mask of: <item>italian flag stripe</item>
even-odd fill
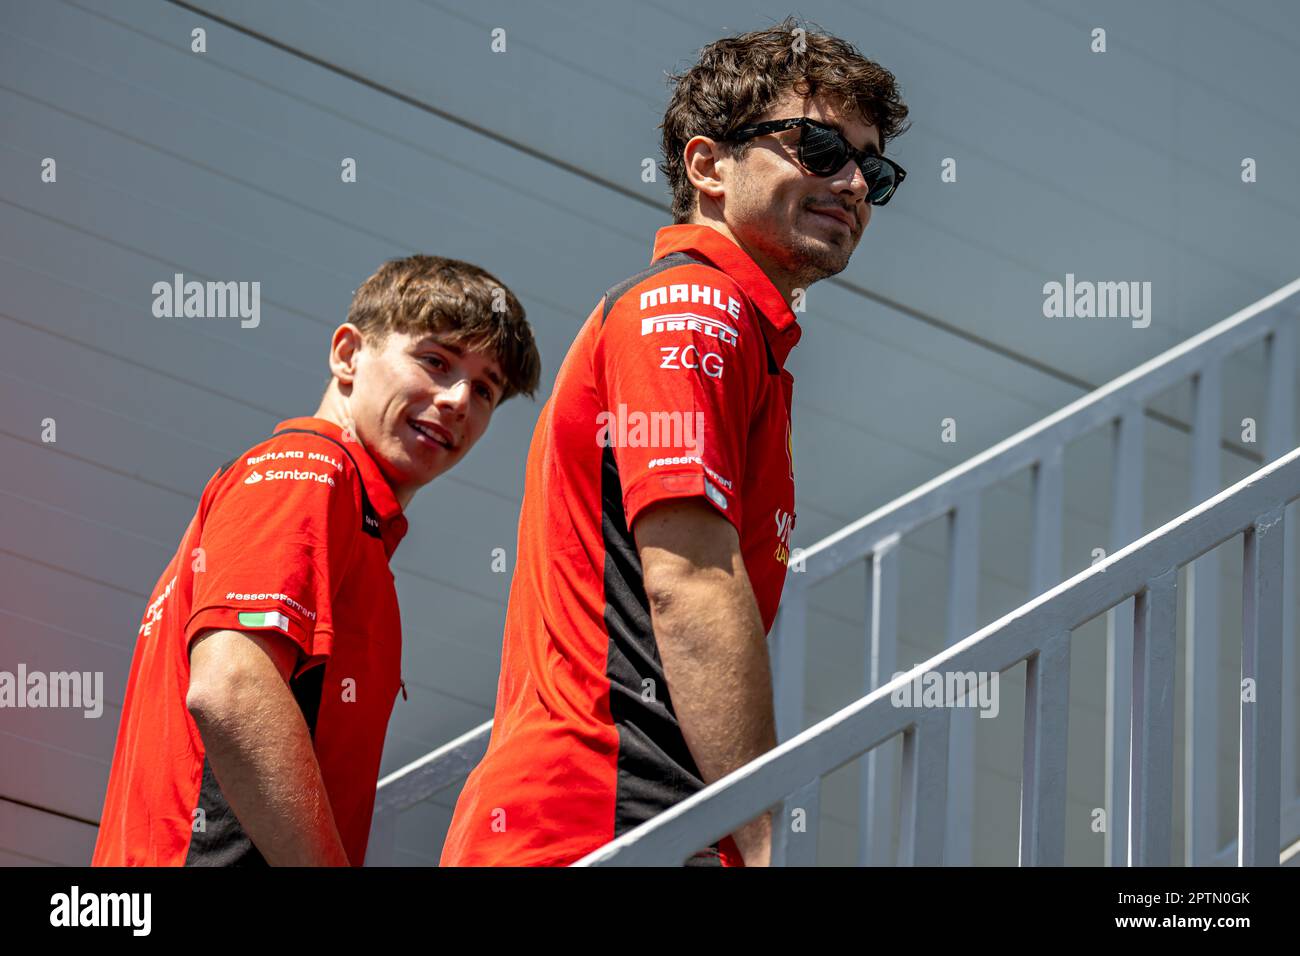
[[[238,619],[241,625],[252,627],[275,627],[287,634],[289,633],[289,619],[284,614],[274,611],[267,612],[239,612]]]

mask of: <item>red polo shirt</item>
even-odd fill
[[[157,583],[143,618],[130,671],[93,865],[256,865],[265,863],[230,809],[206,759],[204,744],[185,703],[190,673],[189,646],[198,632],[210,628],[276,633],[294,643],[300,653],[290,684],[312,734],[315,752],[344,847],[353,866],[363,863],[387,723],[400,685],[401,629],[393,577],[387,562],[408,527],[393,492],[361,444],[329,421],[305,416],[280,423],[272,436],[222,467],[208,482],[180,547]]]
[[[664,677],[631,528],[649,504],[674,498],[701,497],[734,524],[765,629],[773,624],[785,578],[794,505],[790,418],[792,379],[783,362],[801,334],[790,308],[762,271],[734,242],[705,225],[674,225],[658,231],[651,268],[610,288],[582,327],[560,370],[531,440],[519,530],[518,559],[509,599],[493,731],[485,757],[466,780],[443,848],[443,865],[561,865],[570,863],[703,788],[704,783],[682,735]],[[742,863],[729,837],[720,844],[725,865]]]

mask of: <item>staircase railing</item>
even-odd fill
[[[1019,844],[1020,865],[1061,865],[1064,861],[1067,795],[1066,778],[1072,630],[1134,598],[1128,794],[1129,820],[1123,858],[1130,865],[1170,865],[1172,848],[1177,577],[1179,569],[1237,534],[1244,534],[1238,825],[1233,851],[1238,865],[1278,865],[1283,847],[1300,838],[1300,804],[1281,805],[1283,559],[1286,505],[1300,496],[1300,448],[1041,595],[579,861],[576,865],[674,865],[832,770],[901,736],[902,749],[900,838],[896,861],[901,865],[945,864],[952,728],[963,703],[951,693],[935,702],[904,691],[924,685],[969,687],[976,674],[999,687],[994,677],[1024,661],[1027,665]],[[816,843],[816,829],[797,825],[815,816],[813,808],[799,807],[774,826],[793,844]],[[790,853],[805,859],[811,850]]]
[[[975,629],[980,497],[984,490],[1023,469],[1032,468],[1031,597],[1060,582],[1063,509],[1062,458],[1068,443],[1109,425],[1114,447],[1111,549],[1123,547],[1141,534],[1145,403],[1186,379],[1193,385],[1191,507],[1222,488],[1218,454],[1221,441],[1223,361],[1262,339],[1265,343],[1268,386],[1264,423],[1264,462],[1294,448],[1296,330],[1298,279],[801,552],[792,554],[792,564],[773,637],[773,665],[778,735],[784,741],[803,729],[808,593],[815,584],[862,560],[868,570],[867,661],[862,694],[878,689],[896,673],[900,546],[903,536],[936,519],[948,516],[947,644],[951,646]],[[1192,624],[1187,665],[1185,863],[1210,864],[1218,850],[1216,831],[1218,584],[1217,555],[1209,554],[1189,568],[1188,613]],[[1105,833],[1107,862],[1120,865],[1127,843],[1128,692],[1131,685],[1132,622],[1128,604],[1107,617],[1106,807],[1111,821]],[[892,745],[872,750],[862,765],[858,863],[883,866],[891,862],[897,761]],[[972,860],[974,716],[962,710],[952,720],[946,861],[967,866]],[[1295,780],[1294,694],[1286,694],[1284,780]],[[775,862],[802,865],[812,862],[816,841],[774,846]],[[789,803],[807,811],[810,828],[816,826],[821,784],[815,779]],[[1284,604],[1284,647],[1288,663],[1294,659],[1293,604]],[[1289,545],[1284,549],[1288,569],[1294,566]]]
[[[1033,469],[1030,594],[1040,594],[1060,581],[1063,510],[1062,458],[1067,444],[1097,429],[1110,426],[1115,450],[1111,532],[1112,549],[1126,545],[1141,534],[1143,439],[1146,417],[1167,420],[1145,404],[1169,388],[1190,378],[1193,390],[1191,506],[1206,499],[1221,487],[1222,366],[1227,358],[1263,340],[1268,374],[1263,461],[1270,461],[1294,447],[1295,343],[1300,278],[806,549],[794,549],[779,615],[771,636],[778,736],[786,742],[803,730],[807,617],[810,588],[856,562],[863,562],[869,574],[867,639],[869,647],[862,691],[869,696],[896,672],[900,545],[905,535],[946,514],[949,532],[947,643],[952,646],[975,628],[980,496],[984,490],[1025,468]],[[1215,764],[1217,749],[1215,665],[1218,643],[1218,556],[1208,553],[1189,567],[1187,596],[1190,631],[1187,670],[1188,701],[1186,744],[1186,863],[1204,865],[1223,855],[1215,837],[1218,811]],[[1132,620],[1127,606],[1108,613],[1106,767],[1107,809],[1106,860],[1122,864],[1127,843]],[[380,781],[368,863],[383,864],[392,860],[395,815],[462,777],[485,753],[491,721]],[[859,863],[891,863],[896,781],[894,755],[888,744],[871,750],[863,764]],[[945,858],[951,865],[971,863],[971,811],[974,775],[973,714],[960,710],[952,720]],[[774,863],[807,864],[814,861],[821,779],[811,774],[786,805],[804,812],[812,839],[791,841],[783,836],[774,847]],[[1296,764],[1294,694],[1284,694],[1282,778],[1293,790]],[[1288,593],[1282,615],[1283,655],[1290,675],[1295,652],[1293,606]],[[1286,587],[1292,582],[1292,544],[1283,543]]]

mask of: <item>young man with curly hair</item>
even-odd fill
[[[795,503],[790,417],[793,380],[784,363],[802,333],[791,309],[792,296],[846,267],[876,206],[886,203],[905,173],[881,154],[887,141],[902,132],[906,113],[891,74],[841,39],[787,22],[716,42],[676,82],[661,129],[675,224],[657,231],[649,268],[612,286],[590,314],[565,360],[532,438],[519,533],[519,557],[509,601],[495,718],[488,750],[459,797],[442,856],[443,865],[565,865],[573,862],[776,746],[767,640],[786,576]],[[772,825],[767,813],[691,859],[693,865],[767,865]]]

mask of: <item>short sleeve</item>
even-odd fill
[[[200,553],[194,556],[193,611],[184,631],[187,645],[201,629],[214,628],[279,632],[292,640],[307,659],[328,657],[333,639],[332,604],[350,563],[361,524],[360,477],[344,451],[324,437],[298,433],[279,436],[242,455],[226,472],[205,513],[199,540]]]
[[[647,506],[665,499],[703,497],[739,529],[741,520],[741,482],[745,473],[747,437],[756,403],[765,352],[761,330],[739,286],[722,272],[700,264],[667,269],[622,294],[606,315],[594,348],[595,374],[603,405],[597,425],[597,443],[608,448],[616,461],[628,528]]]

